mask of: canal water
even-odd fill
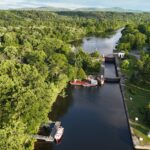
[[[62,141],[59,145],[52,144],[47,142],[38,141],[35,146],[35,150],[132,150],[132,143],[127,120],[123,101],[119,86],[119,84],[106,84],[102,87],[97,87],[87,88],[76,86],[70,86],[67,90],[67,97],[65,98],[58,97],[57,101],[53,105],[52,111],[49,115],[50,118],[54,120],[60,120],[65,129],[64,135]],[[121,30],[118,30],[115,35],[114,35],[108,39],[104,39],[92,37],[91,40],[96,40],[95,43],[97,43],[96,48],[98,46],[100,53],[104,53],[104,48],[106,54],[112,53],[114,46],[121,36]],[[114,65],[107,64],[105,74],[108,77],[115,77],[116,75]],[[83,48],[87,47],[91,43],[89,39],[89,43],[84,39]],[[99,48],[97,42],[98,41],[101,43]],[[84,49],[86,50],[90,53],[90,49]],[[108,47],[105,50],[105,44]],[[109,43],[104,43],[106,41]]]

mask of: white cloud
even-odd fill
[[[54,7],[67,8],[73,9],[77,8],[86,7],[85,5],[79,4],[68,3],[66,2],[62,3],[58,2],[59,3],[55,2],[43,2],[35,1],[35,0],[28,2],[30,1],[24,0],[2,0],[4,1],[0,1],[0,7],[1,9],[16,8],[30,7],[34,8],[33,7],[50,6]]]
[[[2,0],[4,1],[0,1],[0,8],[2,9],[15,8],[30,7],[38,7],[36,5],[39,3],[29,2],[25,1],[27,0]]]
[[[117,7],[121,7],[125,8],[136,9],[149,10],[150,6],[150,2],[149,4],[148,0],[125,0],[127,1],[123,0],[0,0],[0,9],[16,8],[31,7],[38,7],[49,6],[58,7],[69,8],[73,9],[83,7],[96,7],[100,8]]]
[[[28,2],[24,0],[2,0],[4,1],[0,1],[0,8],[4,9],[11,8],[15,8],[30,7],[34,7],[47,6],[58,7],[69,8],[73,9],[81,7],[85,7],[84,5],[68,3],[64,3],[50,2],[44,2],[32,1]]]
[[[16,1],[12,0],[2,0],[4,1],[0,1],[0,8],[6,8],[14,6],[18,5],[17,4],[18,2],[19,4],[20,0],[14,0]]]
[[[83,7],[87,7],[85,5],[75,4],[69,3],[71,4],[67,3],[60,3],[52,2],[48,2],[47,5],[50,6],[54,7],[67,8],[73,9]]]
[[[7,4],[12,5],[17,4],[17,3],[22,1],[19,0],[2,0],[4,1],[0,1],[0,5],[9,5]]]

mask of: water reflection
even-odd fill
[[[49,115],[50,120],[54,121],[58,121],[61,116],[62,118],[64,114],[65,115],[67,112],[69,108],[72,103],[72,99],[70,98],[72,94],[73,91],[69,88],[66,90],[67,96],[64,98],[60,96],[58,96],[56,101],[53,105],[52,110],[49,114],[48,117]]]
[[[90,53],[96,51],[94,50],[98,50],[100,53],[101,54],[111,54],[115,48],[118,41],[122,35],[121,32],[124,29],[122,28],[118,30],[117,30],[115,34],[110,36],[111,37],[97,37],[93,36],[89,37],[85,37],[83,40],[79,40],[75,42],[74,43],[75,46],[78,47],[82,47],[84,51],[88,52]]]

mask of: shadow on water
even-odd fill
[[[49,114],[48,117],[49,115],[50,120],[54,121],[58,121],[59,119],[59,118],[63,117],[63,114],[64,116],[67,112],[69,108],[72,103],[72,99],[70,99],[70,95],[71,96],[73,91],[69,90],[71,89],[70,88],[66,89],[67,96],[64,98],[60,96],[58,96],[56,101],[53,105],[52,110]]]
[[[49,116],[50,120],[55,121],[57,121],[66,114],[67,114],[68,108],[69,110],[71,103],[72,105],[72,99],[70,99],[70,95],[71,96],[73,91],[72,90],[71,91],[69,87],[68,89],[67,87],[66,92],[68,95],[65,97],[64,98],[60,96],[58,96],[56,101],[55,102],[52,107],[52,111],[48,114],[48,118]],[[53,150],[53,146],[55,143],[46,142],[41,140],[38,140],[35,144],[35,150]],[[41,127],[38,133],[40,135],[48,136],[50,132],[48,128],[46,128],[42,127],[42,129]]]

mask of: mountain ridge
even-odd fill
[[[84,7],[72,9],[70,8],[56,7],[48,6],[46,7],[45,5],[45,7],[29,8],[21,8],[16,10],[31,10],[46,11],[57,11],[55,12],[62,11],[98,11],[113,12],[145,12],[141,10],[126,9],[119,7],[102,8],[92,7]],[[8,9],[11,10],[13,9]],[[14,8],[13,10],[15,10]]]

